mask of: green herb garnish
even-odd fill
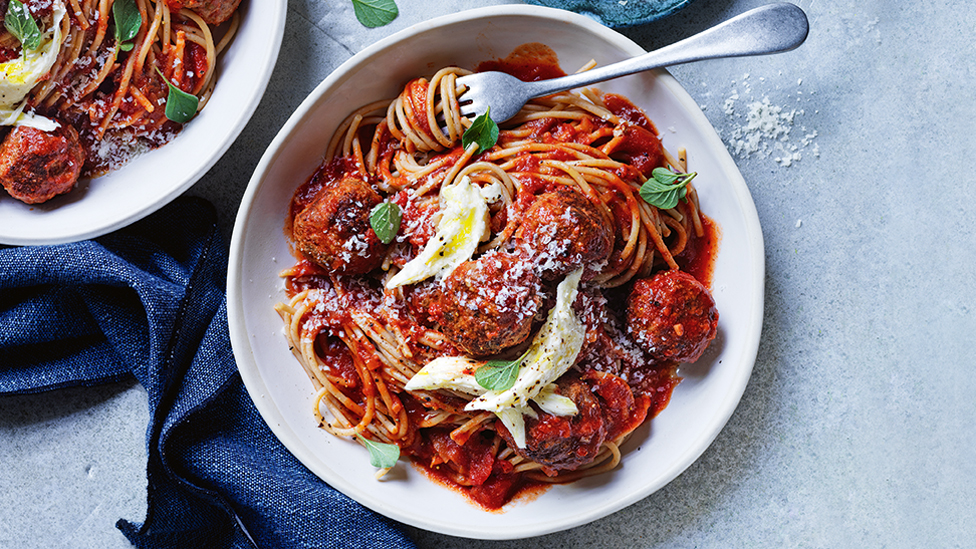
[[[398,15],[398,9],[394,0],[352,0],[356,17],[364,26],[372,28],[383,26],[393,21]]]
[[[504,391],[509,389],[514,385],[519,373],[521,364],[526,355],[523,355],[514,361],[494,360],[488,361],[482,366],[475,371],[475,378],[478,384],[486,389],[494,391]]]
[[[370,224],[380,241],[384,244],[388,244],[393,241],[397,234],[401,225],[402,215],[400,207],[396,204],[391,202],[383,202],[374,207],[370,214]]]
[[[497,141],[499,134],[499,130],[498,126],[490,117],[490,106],[485,113],[475,118],[471,126],[462,134],[462,145],[465,150],[472,143],[477,143],[479,147],[478,153],[486,151],[492,147]]]
[[[157,72],[168,85],[169,91],[166,103],[165,115],[169,120],[180,123],[185,123],[190,121],[195,115],[198,109],[199,103],[198,98],[180,89],[169,81],[157,67],[155,67]]]
[[[4,18],[4,25],[9,32],[20,41],[25,50],[36,50],[40,47],[41,41],[41,32],[36,22],[24,4],[18,0],[10,0],[6,14]]]
[[[365,445],[370,454],[370,462],[372,466],[382,469],[392,468],[396,463],[400,455],[400,447],[394,444],[376,442],[368,439],[362,436],[358,436],[359,440]]]
[[[665,168],[658,167],[652,171],[652,178],[648,179],[641,187],[639,192],[641,197],[648,203],[660,209],[673,209],[678,203],[679,199],[685,199],[687,192],[687,185],[697,174],[696,172],[686,173],[675,173]]]
[[[136,37],[143,23],[141,14],[135,0],[116,0],[111,7],[115,25],[115,37],[122,51],[129,51],[133,49],[134,45],[129,41]]]

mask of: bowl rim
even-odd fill
[[[267,397],[268,387],[258,372],[243,312],[243,285],[244,239],[259,188],[289,141],[296,138],[292,133],[312,109],[326,97],[326,93],[343,82],[351,68],[368,62],[402,40],[440,28],[477,19],[495,17],[521,17],[563,21],[598,34],[616,46],[635,55],[645,51],[630,39],[585,16],[563,10],[531,5],[502,5],[471,9],[427,20],[397,32],[371,45],[344,62],[317,85],[284,124],[266,150],[254,171],[241,202],[231,240],[227,280],[228,314],[230,337],[243,382],[266,423],[288,450],[315,474],[325,480],[313,464],[320,460],[298,437],[276,405]],[[652,494],[670,482],[699,458],[721,431],[736,408],[747,386],[757,356],[763,316],[765,268],[762,234],[756,209],[747,185],[723,143],[696,103],[678,82],[665,70],[657,70],[655,75],[700,127],[707,129],[703,137],[708,143],[708,149],[720,152],[715,160],[729,177],[744,219],[750,254],[747,261],[757,274],[746,291],[756,296],[747,313],[749,338],[741,354],[742,364],[720,407],[721,413],[715,416],[712,429],[703,431],[670,468],[660,474],[660,482],[622,498],[609,501],[581,513],[571,513],[561,519],[515,527],[505,531],[461,527],[443,522],[434,523],[406,515],[386,502],[357,491],[354,483],[342,478],[328,478],[327,482],[341,492],[378,513],[413,526],[454,536],[478,539],[520,539],[564,530],[602,518]]]
[[[129,225],[155,212],[171,202],[198,182],[224,155],[240,135],[253,116],[266,91],[282,45],[288,8],[288,0],[249,0],[248,4],[241,6],[242,10],[250,10],[259,5],[271,13],[263,14],[261,23],[267,46],[261,50],[261,59],[245,61],[252,69],[250,81],[255,84],[247,91],[246,101],[224,127],[221,140],[213,153],[191,171],[186,172],[180,182],[159,193],[154,201],[142,203],[133,209],[107,216],[80,229],[65,225],[62,229],[41,234],[25,234],[19,230],[10,231],[0,226],[0,244],[20,246],[33,245],[50,245],[74,242],[98,237]],[[161,150],[166,152],[169,143],[146,154],[152,154]],[[125,173],[125,165],[111,173]],[[57,207],[52,216],[57,217]],[[221,86],[218,74],[217,86]],[[35,208],[31,205],[23,205],[31,209]]]

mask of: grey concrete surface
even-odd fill
[[[811,36],[801,49],[779,56],[705,62],[672,70],[726,141],[751,190],[764,232],[767,274],[763,333],[754,372],[742,401],[724,430],[699,460],[664,489],[611,516],[565,532],[510,543],[468,540],[407,528],[421,548],[744,547],[976,547],[976,410],[973,343],[976,338],[976,162],[974,45],[976,5],[960,2],[895,2],[888,0],[797,0],[811,18]],[[0,399],[0,547],[130,547],[113,526],[118,517],[141,521],[145,510],[145,393],[135,384]],[[228,239],[246,183],[264,148],[304,96],[337,65],[378,38],[432,16],[495,2],[398,0],[401,16],[390,26],[369,31],[358,25],[347,0],[290,0],[284,45],[268,91],[255,116],[227,154],[190,192],[216,203]],[[757,0],[697,0],[673,18],[623,31],[647,49],[659,47],[764,2]],[[787,134],[765,134],[749,128],[749,112],[776,115]]]

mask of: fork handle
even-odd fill
[[[799,7],[788,3],[777,3],[756,8],[697,34],[670,45],[630,59],[569,76],[532,82],[531,97],[538,97],[623,76],[656,68],[708,59],[761,55],[789,51],[801,45],[807,36],[809,27],[806,15]]]

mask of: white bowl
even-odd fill
[[[74,190],[40,205],[23,204],[0,190],[0,243],[18,245],[55,244],[97,237],[127,225],[154,212],[181,194],[203,176],[227,150],[246,125],[264,93],[277,58],[283,35],[287,0],[247,0],[240,5],[241,23],[238,33],[218,62],[218,79],[211,99],[203,110],[173,141],[158,149],[139,156],[118,170],[92,180],[82,179]]]
[[[320,163],[330,136],[347,113],[372,100],[394,97],[409,79],[451,64],[474,68],[478,62],[503,57],[524,42],[541,42],[556,50],[563,70],[572,71],[592,58],[603,65],[642,53],[641,48],[625,37],[581,15],[535,6],[501,6],[473,10],[431,20],[397,33],[352,57],[317,87],[290,118],[262,158],[244,196],[232,240],[228,284],[228,308],[231,338],[243,380],[266,422],[282,442],[309,469],[337,489],[379,513],[414,526],[451,535],[485,539],[523,538],[566,529],[603,517],[655,492],[683,471],[702,454],[730,417],[747,384],[756,357],[762,321],[764,265],[763,243],[758,218],[749,191],[719,137],[689,95],[666,72],[646,73],[605,83],[601,88],[624,94],[648,112],[669,148],[688,147],[690,167],[700,174],[696,181],[703,210],[721,226],[722,239],[714,270],[713,293],[720,313],[719,336],[704,358],[681,372],[685,379],[675,390],[669,406],[626,443],[621,467],[609,473],[552,488],[536,498],[512,503],[501,512],[489,513],[469,503],[462,495],[431,481],[412,467],[401,462],[386,481],[376,481],[364,448],[318,429],[312,415],[312,385],[289,351],[274,304],[286,298],[278,273],[293,262],[283,227],[291,196]]]

